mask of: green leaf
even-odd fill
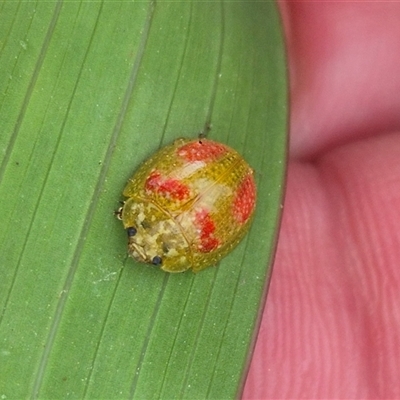
[[[60,1],[4,1],[0,3],[0,294],[0,395],[2,399],[23,398],[132,398],[136,399],[173,398],[230,398],[240,396],[265,297],[277,233],[282,197],[286,147],[287,89],[284,48],[278,11],[274,2],[208,2]],[[239,151],[255,170],[258,187],[258,204],[253,226],[243,242],[217,266],[196,274],[190,272],[172,275],[136,263],[126,255],[126,235],[120,222],[113,216],[126,181],[140,163],[161,146],[179,137],[194,137],[210,123],[212,127],[208,137],[226,143]]]

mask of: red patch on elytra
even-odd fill
[[[215,160],[219,158],[228,151],[227,147],[219,143],[207,140],[197,141],[191,142],[184,145],[177,149],[177,154],[181,157],[188,161],[211,161]]]
[[[200,231],[200,243],[198,249],[202,252],[207,253],[217,248],[220,243],[218,239],[214,237],[215,229],[215,224],[209,212],[205,209],[201,209],[196,212],[195,217],[195,223]]]
[[[252,213],[255,205],[256,189],[253,174],[249,173],[240,184],[238,188],[234,199],[233,206],[233,213],[234,217],[239,224],[244,224],[248,220]]]
[[[187,185],[176,179],[165,177],[163,177],[159,171],[155,170],[149,176],[146,180],[145,185],[146,191],[165,195],[169,195],[172,199],[183,200],[189,196],[190,191]]]

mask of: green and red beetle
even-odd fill
[[[123,194],[127,198],[118,213],[128,236],[128,253],[137,261],[155,265],[168,272],[182,272],[191,268],[195,272],[214,265],[237,245],[249,229],[256,203],[256,188],[253,171],[243,158],[233,149],[223,144],[207,139],[178,139],[174,143],[163,148],[142,164],[126,185]]]

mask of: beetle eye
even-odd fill
[[[156,265],[161,265],[162,263],[162,258],[158,256],[155,256],[152,260],[152,264],[158,266]]]
[[[128,237],[132,237],[136,235],[137,231],[138,230],[134,227],[130,227],[126,229],[126,230]]]

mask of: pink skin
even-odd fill
[[[243,399],[400,399],[400,116],[400,2],[281,2],[287,37],[291,82],[291,147],[285,208],[270,289],[255,350],[243,395]]]

